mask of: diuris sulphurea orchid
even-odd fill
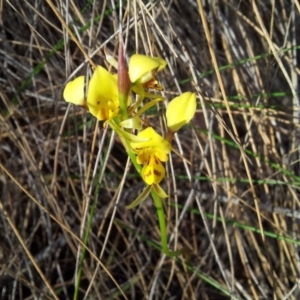
[[[99,120],[108,120],[112,118],[118,114],[119,110],[118,85],[117,79],[117,75],[112,75],[105,69],[101,66],[97,66],[89,83],[87,98],[87,104],[89,108],[90,113],[94,116]]]
[[[167,63],[166,61],[158,57],[150,57],[145,55],[135,54],[131,56],[129,63],[129,78],[133,84],[141,84],[145,88],[150,88],[159,90],[163,89],[155,78],[156,73],[162,70],[166,67]]]
[[[135,54],[130,57],[129,64],[129,70],[128,72],[129,78],[133,86],[141,85],[143,88],[147,88],[159,90],[162,90],[162,88],[158,81],[155,78],[156,73],[162,70],[166,67],[167,63],[164,59],[157,57],[150,57],[145,55],[139,54]],[[111,65],[117,69],[120,67],[118,62],[106,51],[106,59]]]
[[[85,102],[84,95],[84,84],[85,78],[84,76],[80,76],[67,84],[64,90],[63,96],[66,101],[81,106],[86,107],[92,115],[96,117],[99,120],[103,120],[107,121],[115,116],[119,113],[119,105],[118,90],[117,75],[112,75],[105,69],[101,66],[97,66],[92,76],[88,86],[87,100]]]
[[[143,165],[142,173],[141,174],[146,184],[150,185],[155,184],[159,184],[165,176],[165,169],[162,163],[168,161],[168,155],[171,150],[171,144],[158,134],[152,127],[149,127],[139,132],[137,136],[143,138],[148,138],[149,140],[142,142],[135,143],[134,141],[131,145],[133,152],[137,154],[137,163]]]
[[[135,54],[130,57],[129,63],[129,76],[131,83],[131,90],[135,93],[141,97],[137,102],[137,106],[143,101],[145,97],[153,98],[161,97],[155,94],[149,93],[144,89],[152,89],[160,91],[163,89],[159,82],[155,78],[156,73],[162,70],[166,67],[167,63],[166,61],[160,58],[156,57],[149,57],[145,55]]]
[[[170,143],[175,132],[191,120],[196,110],[196,94],[189,92],[185,93],[173,99],[167,107],[166,114],[168,131],[165,139],[152,127],[143,128],[148,122],[143,119],[143,115],[152,107],[165,99],[160,95],[146,91],[150,89],[161,91],[162,87],[155,77],[156,73],[164,69],[168,63],[163,59],[156,57],[149,57],[145,55],[133,54],[129,60],[129,69],[127,67],[123,51],[123,46],[120,42],[119,49],[119,57],[118,62],[106,52],[106,60],[118,70],[118,74],[112,74],[101,66],[96,66],[87,87],[87,93],[85,97],[85,76],[80,76],[69,82],[64,89],[63,96],[66,101],[85,108],[96,118],[101,121],[105,121],[104,125],[108,125],[119,137],[133,165],[142,178],[146,185],[144,189],[132,203],[126,207],[130,209],[138,205],[151,194],[156,207],[160,227],[162,248],[165,254],[173,257],[179,255],[181,251],[170,251],[168,247],[167,234],[167,227],[165,223],[165,218],[162,199],[169,197],[160,185],[166,174],[164,163],[168,161],[172,147]],[[146,103],[142,103],[145,98],[150,99]],[[137,101],[130,102],[136,95]],[[139,132],[134,135],[133,129]]]
[[[165,169],[162,163],[168,161],[168,155],[171,150],[171,144],[156,132],[152,127],[149,127],[139,132],[137,136],[142,139],[143,138],[148,140],[143,141],[131,142],[130,145],[133,152],[138,155],[136,157],[136,162],[141,165],[143,165],[141,172],[141,175],[144,181],[147,185],[143,191],[131,204],[126,207],[129,209],[134,208],[146,199],[152,190],[161,198],[167,198],[168,196],[159,184],[165,176]]]

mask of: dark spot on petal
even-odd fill
[[[157,176],[161,176],[162,173],[156,170],[154,170],[154,174]]]
[[[151,176],[152,172],[150,169],[149,171],[146,175],[145,173],[145,177],[147,177]]]
[[[97,101],[97,105],[101,104],[100,103],[100,101]]]

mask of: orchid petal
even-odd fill
[[[66,102],[68,102],[81,106],[85,106],[84,93],[84,76],[79,76],[72,81],[68,82],[64,89],[63,96]]]
[[[107,70],[100,66],[97,66],[91,79],[89,84],[87,100],[87,104],[89,108],[90,113],[100,120],[107,120],[113,117],[118,114],[119,109],[118,90],[117,80],[117,76],[110,74]]]
[[[144,180],[148,185],[157,184],[161,182],[165,175],[165,169],[161,162],[155,155],[151,155],[149,159],[144,165],[142,171],[142,177]]]
[[[139,152],[139,149],[146,148],[150,147],[153,148],[157,147],[158,148],[163,152],[167,154],[170,153],[171,149],[171,144],[163,138],[158,134],[155,131],[152,127],[149,127],[144,130],[139,132],[137,136],[144,138],[149,138],[149,140],[144,142],[136,143],[131,143],[131,147],[132,147],[135,153]]]
[[[193,117],[196,111],[196,96],[195,94],[190,92],[186,92],[175,98],[168,104],[166,112],[167,126],[172,132],[177,132],[181,127],[189,122]]]
[[[151,72],[156,72],[161,70],[166,67],[167,63],[166,61],[161,58],[157,57],[153,58],[145,55],[137,54],[135,54],[131,56],[129,63],[129,76],[132,83],[139,81],[141,83],[143,83],[149,81],[152,77],[153,79],[153,73]]]

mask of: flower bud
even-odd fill
[[[118,85],[119,93],[123,95],[127,95],[129,91],[130,87],[130,82],[128,72],[125,61],[123,49],[123,45],[121,42],[119,48],[118,68]]]

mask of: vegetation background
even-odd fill
[[[299,220],[300,149],[299,144],[299,92],[300,4],[298,0],[226,0],[122,1],[44,0],[1,0],[0,5],[0,267],[0,299],[299,299],[299,247],[300,243]],[[167,258],[160,249],[160,235],[155,207],[150,198],[134,210],[124,209],[139,193],[144,185],[132,167],[126,165],[127,157],[119,141],[109,128],[104,128],[84,110],[63,101],[62,91],[67,81],[79,75],[91,75],[91,69],[67,28],[71,31],[95,63],[108,66],[104,56],[104,47],[117,58],[118,30],[121,21],[127,56],[137,52],[162,57],[168,61],[168,68],[158,76],[165,90],[162,94],[169,100],[182,92],[191,90],[197,93],[198,109],[192,124],[181,130],[173,144],[174,150],[166,167],[168,174],[165,187],[170,196],[165,205],[171,249],[186,249],[189,257]],[[165,130],[164,102],[144,118]]]

